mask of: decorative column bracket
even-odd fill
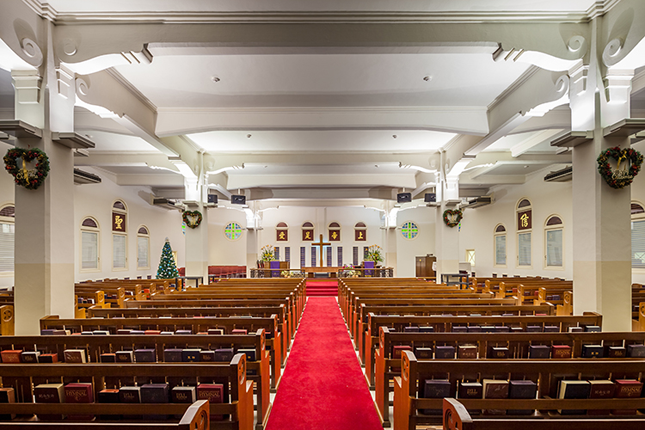
[[[645,119],[639,118],[626,118],[614,124],[603,129],[603,136],[606,137],[610,136],[615,137],[628,137],[639,133],[645,130]]]
[[[0,120],[0,131],[14,136],[18,138],[42,138],[42,130],[23,121],[19,120]]]
[[[572,131],[568,133],[552,141],[551,141],[550,145],[556,147],[572,148],[579,145],[593,140],[594,136],[594,131]]]
[[[52,132],[52,140],[69,148],[82,148],[86,149],[91,148],[95,148],[95,143],[90,140],[84,136],[78,133],[74,132]]]

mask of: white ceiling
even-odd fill
[[[187,136],[200,147],[211,153],[258,153],[281,152],[386,152],[391,153],[422,152],[433,153],[452,139],[456,134],[431,131],[372,130],[308,131],[253,131],[249,132],[235,131],[221,131],[192,134]]]
[[[207,0],[112,0],[108,1],[66,0],[46,0],[48,4],[60,13],[81,12],[156,12],[225,12],[246,11],[250,12],[267,11],[300,11],[304,12],[327,11],[392,11],[437,12],[462,11],[466,12],[489,11],[507,12],[512,11],[553,11],[566,12],[573,11],[584,12],[594,4],[596,0],[429,0],[328,0],[322,1],[306,0],[221,0],[217,1]]]
[[[95,130],[89,130],[77,127],[77,131],[89,138],[96,144],[96,148],[88,150],[91,152],[123,152],[146,153],[161,153],[157,149],[139,137]]]
[[[487,53],[451,54],[273,55],[176,55],[160,56],[150,47],[154,57],[151,64],[135,64],[115,68],[158,107],[306,107],[393,106],[486,106],[529,68],[527,64],[508,62],[493,62],[492,49]],[[214,83],[213,77],[220,80]]]

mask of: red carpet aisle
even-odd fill
[[[312,280],[308,279],[306,284],[307,292],[307,296],[331,296],[336,297],[338,292],[338,280]]]
[[[375,406],[359,364],[336,300],[330,297],[309,297],[274,403],[266,430],[382,430]]]

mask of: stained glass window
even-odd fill
[[[225,233],[226,237],[230,240],[235,240],[239,239],[242,235],[242,229],[240,225],[234,222],[230,222],[232,223],[227,224],[225,228]]]
[[[402,225],[402,229],[401,231],[404,238],[409,239],[414,239],[417,237],[418,233],[418,226],[413,222],[407,222]]]

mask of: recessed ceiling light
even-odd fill
[[[248,135],[245,137],[250,138],[253,136],[251,134],[246,134]]]
[[[220,78],[216,76],[214,76],[210,79],[214,82],[216,82],[216,83],[220,81]]]
[[[423,80],[427,82],[431,81],[432,80],[432,76],[428,75],[427,75],[423,77]]]
[[[523,166],[525,169],[529,167],[528,165],[525,165]]]
[[[398,136],[396,135],[392,135],[392,136],[395,140]]]
[[[373,165],[376,167],[374,168],[379,168],[379,165],[377,164]]]

